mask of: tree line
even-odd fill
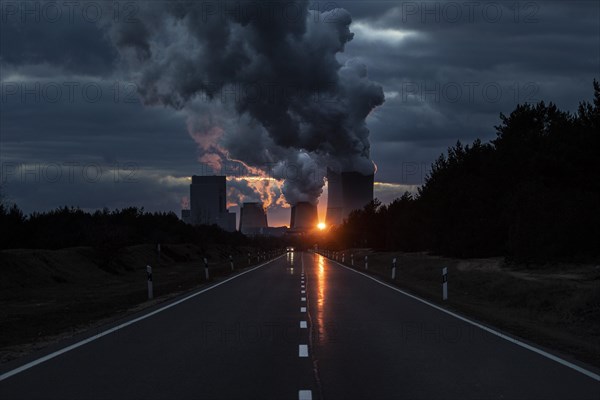
[[[234,246],[250,246],[263,248],[283,245],[260,238],[249,238],[238,232],[226,232],[215,225],[209,226],[194,226],[184,223],[174,212],[146,212],[143,208],[131,207],[118,210],[110,210],[106,209],[89,212],[73,207],[64,207],[46,212],[36,212],[26,216],[15,203],[11,207],[0,203],[0,248],[34,248],[55,249],[78,246],[91,246],[96,248],[109,250],[137,244],[157,243],[196,243],[202,245],[220,244]]]
[[[504,256],[517,262],[582,261],[597,260],[600,255],[600,165],[598,158],[600,147],[600,84],[594,79],[594,102],[580,102],[576,113],[561,111],[554,103],[520,104],[507,116],[500,114],[501,125],[495,126],[497,137],[488,143],[476,140],[468,146],[458,142],[434,162],[423,184],[415,195],[407,193],[385,206],[376,200],[361,210],[353,212],[330,236],[328,245],[334,247],[370,247],[384,250],[427,251],[446,256],[471,257]]]

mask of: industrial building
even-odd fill
[[[239,231],[245,234],[256,234],[268,226],[266,213],[261,203],[253,202],[244,202],[240,210],[240,216]]]
[[[299,202],[292,206],[291,212],[291,216],[290,229],[293,231],[303,231],[315,229],[317,225],[318,221],[318,217],[317,206],[309,202]]]
[[[182,210],[181,216],[184,221],[193,225],[211,225],[215,224],[227,231],[235,231],[236,219],[236,214],[228,211],[226,207],[226,176],[199,176],[193,175],[190,187],[190,210]]]
[[[255,202],[245,202],[240,209],[240,218],[239,229],[243,234],[251,236],[273,236],[278,237],[282,236],[287,232],[288,228],[284,226],[282,227],[269,227],[266,212],[262,204]]]
[[[328,199],[326,221],[327,225],[334,225],[341,224],[346,217],[354,210],[361,209],[373,200],[374,174],[364,175],[356,171],[341,172],[337,172],[331,169],[327,169],[328,193]]]

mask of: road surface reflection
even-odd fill
[[[327,286],[326,279],[325,259],[322,255],[317,255],[318,259],[317,272],[317,333],[317,339],[321,341],[326,341],[327,339],[326,319],[325,308]]]

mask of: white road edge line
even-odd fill
[[[0,382],[15,375],[70,351],[124,328],[128,326],[150,317],[175,306],[237,278],[264,266],[282,257],[282,256],[268,261],[249,270],[242,272],[214,285],[199,291],[165,306],[136,318],[80,341],[42,357],[0,375]]]
[[[302,344],[300,345],[299,346],[299,357],[308,357],[308,345]]]
[[[441,307],[435,304],[399,289],[377,279],[364,273],[360,272],[341,264],[336,261],[329,259],[332,262],[344,268],[356,273],[364,276],[380,284],[434,308],[438,310],[479,328],[514,344],[536,353],[585,375],[597,381],[600,381],[600,375],[572,363],[552,354],[528,344],[520,341],[507,335],[476,322]]]
[[[300,321],[300,328],[307,328],[307,321]]]
[[[312,391],[310,390],[299,390],[298,397],[299,400],[312,400]]]

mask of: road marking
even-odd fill
[[[481,329],[498,337],[526,349],[531,351],[585,375],[597,381],[600,381],[600,375],[572,363],[552,354],[528,344],[474,321],[448,310],[426,300],[399,289],[366,274],[348,267],[330,259],[330,261],[350,271],[361,275],[413,299],[430,306],[440,311]]]
[[[119,325],[68,346],[35,360],[0,375],[0,382],[15,375],[70,351],[110,334],[143,320],[182,303],[237,278],[264,266],[282,257],[281,256],[233,276],[225,280],[169,304],[158,309]]]
[[[312,400],[312,391],[310,390],[299,390],[298,397],[299,400]]]
[[[299,345],[299,357],[308,357],[308,346],[303,344]]]
[[[305,290],[301,290],[301,294],[305,294]]]
[[[307,322],[305,321],[300,321],[300,328],[307,328]]]
[[[306,301],[306,297],[301,297],[301,301],[304,302]]]
[[[306,307],[301,307],[300,310],[300,312],[306,312]]]

